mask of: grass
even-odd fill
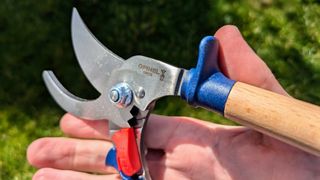
[[[59,115],[58,111],[54,111],[44,110],[33,116],[24,113],[19,109],[15,107],[8,108],[0,111],[0,130],[1,134],[0,139],[0,179],[20,180],[21,179],[31,179],[33,172],[34,174],[35,169],[30,166],[26,161],[26,149],[29,144],[34,140],[40,137],[47,136],[61,136],[62,134],[59,130],[58,123]]]

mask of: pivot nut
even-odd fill
[[[133,99],[133,95],[132,91],[130,87],[127,83],[120,83],[111,88],[111,89],[109,92],[109,97],[110,101],[114,103],[117,107],[122,108],[124,108],[130,105]]]

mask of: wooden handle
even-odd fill
[[[320,107],[289,97],[281,95],[265,90],[239,82],[237,82],[232,89],[227,100],[224,113],[226,117],[246,126],[250,127],[297,147],[316,155],[320,157]]]

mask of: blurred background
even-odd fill
[[[45,69],[52,69],[67,89],[79,97],[94,98],[100,96],[85,78],[78,65],[72,47],[70,33],[70,22],[72,7],[76,6],[85,22],[97,38],[111,50],[123,58],[138,54],[152,57],[186,69],[196,65],[198,43],[204,35],[212,35],[220,27],[226,24],[233,24],[239,27],[245,38],[255,51],[262,57],[285,88],[292,96],[312,103],[320,105],[320,0],[261,0],[229,1],[217,0],[201,0],[176,1],[162,0],[81,0],[76,2],[51,0],[35,1],[1,0],[0,11],[0,179],[30,179],[35,170],[27,164],[25,155],[27,147],[34,139],[45,136],[58,136],[62,135],[59,129],[59,119],[64,113],[55,103],[47,91],[42,81],[41,72]],[[157,104],[155,112],[162,114],[191,116],[218,123],[227,124],[234,124],[217,115],[204,110],[192,108],[178,98],[171,97],[160,100]]]

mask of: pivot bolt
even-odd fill
[[[130,105],[133,99],[133,94],[131,89],[127,83],[120,83],[111,88],[111,89],[109,93],[109,97],[110,101],[114,103],[117,107],[122,108],[124,108]]]

